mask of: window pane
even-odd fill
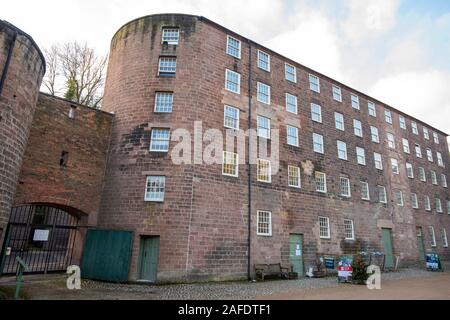
[[[165,113],[169,113],[172,112],[173,102],[173,93],[162,92],[158,92],[156,93],[155,102],[155,112]]]
[[[163,201],[164,197],[165,185],[165,177],[163,176],[148,176],[147,179],[145,198],[146,201]]]

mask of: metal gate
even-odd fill
[[[12,208],[1,257],[0,269],[3,274],[9,274],[16,273],[17,267],[16,256],[18,256],[29,265],[28,273],[43,273],[59,271],[65,271],[71,262],[76,235],[78,222],[79,218],[64,210],[47,205],[26,205]]]

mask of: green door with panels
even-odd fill
[[[425,251],[423,237],[423,232],[421,227],[417,227],[417,239],[419,254],[419,258],[421,261],[425,261]]]
[[[140,246],[139,269],[139,279],[148,281],[155,282],[157,278],[157,272],[159,253],[160,238],[152,236],[150,237],[141,237]]]
[[[290,246],[290,262],[292,266],[293,272],[297,272],[299,276],[302,276],[304,271],[303,270],[303,251],[302,246],[303,240],[303,236],[299,234],[290,234],[289,238]]]
[[[393,268],[394,266],[394,262],[393,249],[392,244],[391,229],[387,229],[383,228],[382,231],[382,241],[384,250],[385,258],[385,268]]]

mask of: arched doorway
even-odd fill
[[[63,206],[44,204],[29,204],[12,208],[5,239],[4,246],[1,253],[0,270],[2,274],[11,274],[16,273],[18,264],[15,256],[19,256],[29,267],[28,273],[43,273],[61,271],[65,271],[71,262],[77,231],[78,224],[80,217],[74,210]]]

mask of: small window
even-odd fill
[[[71,104],[69,111],[68,117],[71,119],[75,119],[76,106],[72,105]]]
[[[362,165],[366,165],[365,152],[365,150],[364,149],[360,147],[356,147],[357,161],[358,164]]]
[[[442,228],[442,232],[443,246],[444,248],[448,248],[448,241],[447,237],[446,230],[445,228]]]
[[[446,188],[448,187],[447,182],[446,176],[445,174],[441,174],[442,187]]]
[[[406,169],[408,178],[414,178],[414,175],[413,168],[412,164],[408,163],[406,163]]]
[[[340,177],[340,195],[344,197],[351,197],[351,192],[350,181],[348,178],[344,177]]]
[[[240,74],[230,70],[226,69],[226,73],[225,88],[229,91],[239,94],[240,94]]]
[[[333,99],[336,101],[341,102],[342,102],[342,95],[341,88],[337,86],[333,85],[332,88]]]
[[[179,37],[180,31],[179,33],[179,28],[163,28],[162,33],[162,43],[166,42],[166,43],[174,45],[178,45],[179,41]]]
[[[148,175],[146,184],[145,201],[157,202],[161,202],[164,200],[165,186],[165,177],[163,176],[149,176]]]
[[[170,134],[170,130],[168,129],[152,129],[151,134],[150,152],[168,152],[169,148]]]
[[[355,119],[353,120],[354,128],[354,134],[359,137],[363,137],[362,125],[361,121]]]
[[[319,227],[320,233],[319,231],[320,237],[320,238],[325,239],[331,239],[330,232],[329,217],[319,217]]]
[[[416,144],[415,145],[415,149],[416,157],[418,158],[422,158],[422,154],[420,145]]]
[[[238,158],[238,154],[236,153],[224,151],[223,153],[222,170],[222,174],[225,175],[229,176],[238,177],[238,167],[239,163]]]
[[[272,234],[272,225],[271,212],[267,211],[257,211],[257,235],[262,236],[271,236]]]
[[[406,121],[404,117],[403,116],[399,116],[399,120],[400,128],[406,130]]]
[[[257,100],[265,104],[270,104],[270,86],[260,82],[257,82]]]
[[[419,208],[417,194],[415,193],[411,193],[411,204],[413,209],[417,209]]]
[[[435,144],[439,144],[439,137],[437,133],[435,132],[433,132],[433,139]]]
[[[241,58],[241,41],[238,40],[230,36],[228,36],[227,39],[227,46],[226,50],[227,54],[239,59]]]
[[[410,149],[409,142],[408,140],[403,138],[402,140],[403,148],[404,153],[409,154],[410,154]]]
[[[313,121],[318,123],[322,123],[322,115],[321,106],[317,104],[313,103],[311,103],[311,117]]]
[[[425,196],[424,198],[424,202],[425,210],[427,211],[431,211],[431,205],[429,196]]]
[[[441,213],[443,212],[441,200],[438,198],[436,198],[435,201],[436,207],[436,211],[437,213]]]
[[[269,160],[259,159],[258,158],[257,167],[257,180],[261,182],[270,183],[271,183],[271,164]]]
[[[390,124],[392,124],[392,116],[390,111],[389,110],[385,110],[385,121]]]
[[[173,93],[169,92],[156,92],[155,99],[155,104],[154,109],[155,113],[170,113],[172,112],[173,104]]]
[[[326,193],[327,191],[326,174],[321,172],[317,172],[316,170],[315,175],[316,190],[317,192]]]
[[[344,229],[345,239],[348,240],[353,240],[355,239],[354,232],[353,224],[353,220],[345,219],[344,220]]]
[[[63,168],[67,167],[69,155],[70,154],[66,151],[62,151],[61,154],[60,161],[59,163],[61,168]]]
[[[288,184],[290,187],[299,188],[301,187],[300,170],[300,168],[298,167],[292,166],[288,166]]]
[[[351,94],[351,102],[352,108],[357,109],[355,110],[360,110],[359,97],[357,95]]]
[[[298,132],[298,128],[291,126],[287,125],[287,144],[289,145],[298,147],[299,145]]]
[[[423,167],[419,167],[418,169],[419,173],[419,180],[423,182],[426,182],[426,176],[425,171]]]
[[[387,199],[386,188],[383,186],[379,186],[377,187],[378,191],[378,198],[380,203],[384,203],[385,204],[387,203]]]
[[[239,130],[239,109],[231,106],[225,105],[224,110],[224,127],[236,130]]]
[[[379,143],[379,133],[378,128],[371,126],[371,136],[372,142],[377,143]]]
[[[447,200],[447,212],[450,216],[450,200]]]
[[[296,68],[293,66],[289,64],[285,63],[285,76],[286,80],[290,81],[294,83],[296,83],[297,79],[296,78]]]
[[[442,156],[443,155],[439,152],[436,153],[437,157],[437,161],[439,166],[444,167],[444,165]]]
[[[383,170],[382,158],[381,154],[377,153],[374,153],[374,158],[375,168],[379,170]]]
[[[375,117],[376,117],[376,108],[374,103],[372,102],[368,102],[368,107],[369,115]]]
[[[323,136],[319,134],[313,133],[313,146],[314,152],[323,154],[324,152],[324,145]]]
[[[430,242],[431,247],[436,247],[436,240],[435,235],[434,228],[433,226],[429,226],[429,230]]]
[[[432,150],[428,148],[426,149],[427,157],[427,158],[429,162],[433,162],[434,161],[433,158]]]
[[[175,57],[161,57],[159,60],[159,64],[158,75],[161,76],[175,76],[176,72],[177,60]]]
[[[335,125],[336,129],[343,131],[345,130],[344,125],[344,118],[343,114],[335,112]]]
[[[392,149],[395,149],[395,138],[393,134],[389,133],[387,133],[387,135],[388,147]]]
[[[397,190],[393,193],[395,193],[396,203],[398,206],[402,206],[403,208],[404,204],[403,199],[403,195],[402,191],[398,190]]]
[[[418,130],[417,123],[415,122],[411,122],[411,125],[413,134],[418,135]]]
[[[315,92],[320,93],[320,79],[316,76],[310,74],[309,77],[310,89]]]
[[[263,138],[270,139],[270,119],[266,118],[262,116],[257,116],[257,134],[258,136]]]
[[[431,139],[430,138],[429,132],[427,128],[423,128],[423,134],[425,139],[427,140]]]
[[[438,184],[437,179],[437,177],[436,172],[431,170],[430,172],[432,184],[435,185],[437,185]]]
[[[344,160],[348,160],[347,151],[347,147],[346,143],[338,140],[337,142],[338,158]]]
[[[263,70],[270,72],[270,55],[266,53],[259,50],[258,51],[258,67]]]
[[[288,93],[286,93],[286,98],[285,96],[286,104],[286,111],[295,114],[297,114],[298,110],[297,103],[297,97]]]
[[[393,174],[399,174],[399,167],[397,159],[395,159],[391,158],[391,167]]]
[[[361,198],[364,200],[370,200],[369,184],[366,182],[361,181],[360,183],[361,187]]]

